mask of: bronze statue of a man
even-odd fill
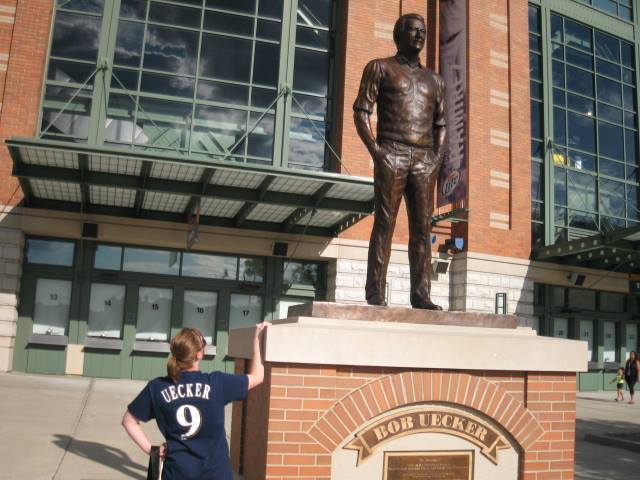
[[[395,25],[393,35],[397,50],[396,56],[370,61],[365,68],[357,98],[354,104],[354,120],[359,135],[373,158],[374,165],[375,219],[369,247],[366,292],[367,303],[374,305],[385,305],[386,274],[391,250],[392,237],[401,198],[405,197],[409,222],[410,301],[414,308],[442,310],[430,300],[431,277],[431,220],[434,203],[434,187],[444,155],[446,142],[446,128],[444,104],[445,88],[440,76],[420,63],[419,54],[425,44],[426,30],[424,18],[416,13],[400,16]],[[377,137],[372,132],[370,117],[377,102]]]

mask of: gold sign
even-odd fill
[[[412,410],[408,410],[388,416],[366,427],[355,435],[355,438],[343,448],[358,451],[357,465],[375,452],[381,444],[408,435],[420,433],[440,433],[453,435],[464,439],[478,446],[482,454],[495,464],[498,465],[498,449],[511,448],[499,432],[487,422],[467,412],[455,409],[451,409],[441,406],[432,406]]]
[[[473,451],[433,451],[429,452],[385,452],[384,461],[383,480],[473,480]]]

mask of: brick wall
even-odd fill
[[[14,226],[6,227],[6,219],[12,207],[21,202],[22,194],[17,180],[11,176],[12,162],[3,141],[13,136],[34,136],[36,128],[53,4],[53,0],[0,0],[0,210],[0,305],[0,371],[11,370],[16,330],[18,300],[24,239],[24,234]]]
[[[469,7],[469,173],[468,206],[470,210],[467,245],[469,251],[527,259],[530,252],[530,166],[529,71],[527,13],[527,3],[514,0],[469,0]]]
[[[465,406],[486,415],[502,426],[519,447],[521,453],[520,478],[524,480],[570,479],[573,473],[575,414],[575,374],[553,374],[468,371],[415,370],[282,364],[272,364],[269,368],[270,382],[248,395],[268,404],[268,417],[262,417],[263,410],[246,409],[244,436],[251,441],[245,443],[243,460],[245,480],[301,478],[327,480],[331,478],[331,453],[366,422],[389,411],[407,405],[436,401]],[[250,425],[268,428],[268,442],[257,445]],[[266,452],[266,472],[264,476],[251,474],[250,466],[264,461],[264,456],[255,452]],[[237,446],[238,430],[233,430],[233,445]]]
[[[575,439],[576,401],[576,375],[565,375],[561,373],[533,373],[528,376],[526,389],[527,405],[546,432],[524,453],[524,464],[525,474],[522,480],[563,479],[573,479]]]
[[[17,181],[11,174],[12,163],[8,151],[4,145],[4,140],[13,136],[34,136],[36,132],[37,122],[53,7],[53,0],[0,0],[0,205],[17,205],[22,198]]]

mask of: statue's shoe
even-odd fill
[[[434,303],[429,299],[422,299],[412,304],[412,307],[418,309],[434,310],[441,311],[442,307]]]
[[[377,306],[387,306],[387,304],[385,300],[383,299],[367,299],[367,303],[368,305]]]

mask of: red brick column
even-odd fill
[[[242,462],[245,480],[303,478],[322,480],[331,479],[331,453],[365,423],[386,412],[409,405],[437,401],[470,408],[492,419],[519,447],[522,456],[520,478],[525,479],[572,479],[575,417],[575,374],[531,375],[524,373],[430,370],[415,370],[282,364],[274,364],[269,367],[270,383],[253,394],[261,400],[250,401],[249,405],[261,404],[263,408],[246,408],[243,435],[250,441],[244,443]],[[262,425],[266,425],[268,440],[266,445],[259,441]],[[266,461],[264,475],[254,464]],[[232,443],[236,447],[238,431],[234,430]]]
[[[576,403],[576,374],[550,373],[532,374],[528,376],[526,392],[528,409],[533,413],[545,432],[524,454],[523,468],[525,473],[523,480],[574,479],[574,471]]]
[[[54,0],[0,0],[0,44],[0,204],[10,201],[10,205],[16,205],[22,198],[21,192],[15,190],[19,182],[11,176],[12,163],[8,151],[4,145],[4,140],[13,136],[33,136],[37,129],[37,120],[39,112],[40,100]]]

